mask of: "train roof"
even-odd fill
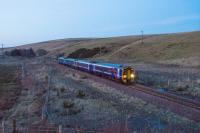
[[[105,66],[110,67],[120,68],[124,66],[120,64],[118,64],[106,63],[98,62],[96,64]]]
[[[77,59],[69,58],[59,57],[59,59],[67,60],[74,61]]]
[[[67,59],[65,60],[78,61],[88,63],[93,63],[99,65],[110,67],[119,68],[125,67],[123,66],[125,65],[119,64],[107,63],[103,62],[93,61],[78,59],[70,58],[59,57],[59,59],[65,59],[63,60]]]

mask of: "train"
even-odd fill
[[[117,81],[118,81],[124,84],[131,84],[136,82],[136,77],[137,77],[135,69],[134,69],[131,67],[126,65],[109,63],[93,61],[79,59],[71,58],[59,57],[58,59],[58,63],[69,67],[84,71],[88,72],[92,74],[98,75],[104,77]]]

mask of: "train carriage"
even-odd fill
[[[136,73],[134,69],[128,66],[119,64],[104,63],[100,62],[91,62],[91,61],[75,59],[71,58],[67,58],[59,57],[58,60],[59,63],[71,67],[85,71],[106,77],[116,80],[120,81],[123,83],[127,84],[135,82],[136,77]]]

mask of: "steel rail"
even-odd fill
[[[134,85],[136,86],[132,86],[129,88],[135,89],[139,91],[141,91],[148,94],[159,97],[165,99],[169,101],[175,102],[182,105],[190,107],[195,109],[200,110],[200,103],[191,99],[184,98],[184,97],[172,94],[168,92],[160,92],[156,90],[149,87],[138,84]]]

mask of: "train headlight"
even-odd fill
[[[132,79],[133,78],[136,76],[133,74],[130,75]]]
[[[123,75],[123,78],[126,78],[127,76],[128,75]]]

